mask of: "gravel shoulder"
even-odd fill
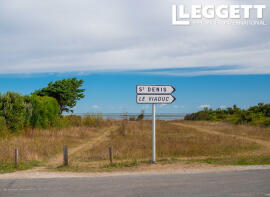
[[[22,171],[18,171],[13,173],[1,174],[0,179],[31,179],[54,178],[59,178],[94,177],[99,177],[118,176],[135,175],[133,176],[140,175],[151,175],[158,174],[156,175],[165,174],[195,174],[206,173],[225,172],[234,171],[257,170],[261,170],[270,169],[270,165],[263,165],[241,166],[216,166],[204,164],[196,165],[197,164],[189,165],[175,165],[177,164],[169,165],[171,164],[159,166],[159,164],[155,164],[154,166],[147,169],[139,169],[136,171],[106,172],[88,173],[66,172],[47,172],[45,168],[43,172],[41,168]]]

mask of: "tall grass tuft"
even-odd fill
[[[102,114],[88,114],[84,116],[73,115],[61,116],[56,119],[53,126],[57,128],[61,128],[78,127],[100,127],[108,125],[109,127],[111,124],[112,120],[103,120]]]

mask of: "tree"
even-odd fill
[[[64,111],[67,112],[73,112],[72,108],[76,106],[77,101],[84,97],[84,93],[85,89],[80,89],[83,83],[83,80],[78,80],[75,78],[71,78],[67,79],[59,80],[55,82],[50,82],[47,87],[44,88],[36,91],[33,94],[40,96],[48,96],[52,97],[56,99],[59,105],[59,112],[61,115]]]
[[[234,111],[232,107],[228,107],[227,110],[230,115],[231,115],[235,112]]]

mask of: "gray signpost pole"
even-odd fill
[[[155,104],[152,104],[152,163],[155,163],[156,161],[156,136],[155,132],[156,128],[156,117],[155,112],[156,114],[155,110],[156,112],[155,108]]]

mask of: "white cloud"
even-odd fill
[[[167,106],[167,104],[160,104],[159,107],[162,108]]]
[[[180,109],[179,108],[183,109],[184,108],[183,104],[182,106],[175,105],[171,106],[176,109]]]
[[[100,107],[97,105],[92,105],[91,107],[94,109],[98,109]]]
[[[204,108],[202,109],[206,108],[210,109],[211,107],[212,106],[208,104],[204,104],[197,107],[200,108]]]
[[[216,67],[224,66],[231,69],[202,70],[198,69],[184,73],[180,71],[176,72],[163,71],[155,74],[178,75],[230,74],[247,74],[270,73],[270,65],[268,59],[270,48],[269,26],[235,26],[197,25],[185,27],[171,25],[171,6],[175,1],[152,0],[131,2],[122,0],[108,1],[103,0],[97,1],[82,0],[78,1],[54,0],[39,1],[33,0],[2,0],[0,8],[0,73],[26,73],[49,72],[69,72],[74,71],[79,72],[90,71],[146,69],[171,68]],[[200,0],[180,2],[188,5],[197,3],[201,4]],[[264,15],[266,23],[270,23],[270,13],[266,11]],[[264,4],[269,7],[270,1],[260,0],[260,4]],[[229,3],[234,2],[229,0],[220,0],[219,3]],[[213,1],[204,1],[205,4]],[[237,67],[228,67],[233,65]],[[240,0],[236,2],[240,4]]]
[[[150,105],[143,105],[142,109],[144,110],[145,109],[149,109],[150,107]]]

